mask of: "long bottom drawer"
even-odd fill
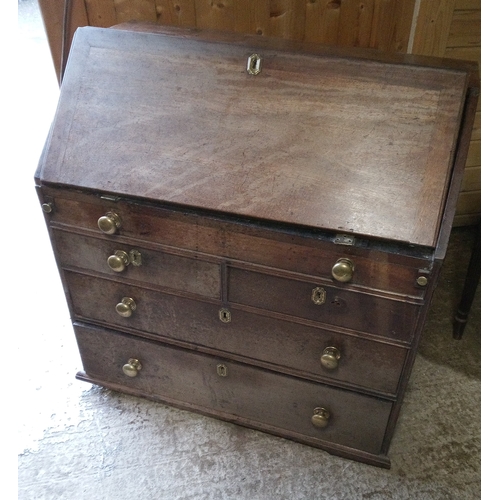
[[[281,435],[335,452],[335,446],[350,448],[374,455],[380,453],[392,402],[303,380],[228,360],[173,347],[108,330],[76,324],[75,331],[85,372],[83,378],[139,395],[161,399],[176,405]]]

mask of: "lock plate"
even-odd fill
[[[228,370],[226,365],[222,364],[218,364],[217,367],[217,374],[222,377],[226,377],[228,373]]]
[[[224,308],[223,308],[219,310],[219,319],[224,323],[229,323],[231,320],[231,313],[228,309]]]
[[[129,259],[131,264],[135,266],[141,266],[142,264],[142,258],[141,253],[137,250],[131,250],[129,253]]]
[[[262,62],[261,57],[257,54],[252,54],[252,55],[248,57],[247,64],[247,71],[249,74],[254,76],[259,74],[261,71]]]

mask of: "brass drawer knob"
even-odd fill
[[[115,307],[116,311],[120,316],[125,317],[130,317],[132,314],[136,309],[136,303],[133,298],[127,297],[125,297],[121,299],[121,301]]]
[[[130,358],[126,364],[122,367],[124,374],[130,377],[135,377],[139,374],[138,373],[142,368],[140,361],[134,358]]]
[[[340,352],[337,348],[333,347],[328,347],[324,349],[324,350],[320,359],[321,363],[323,367],[329,370],[333,370],[337,368],[340,357]]]
[[[330,414],[326,408],[318,407],[313,410],[313,415],[311,419],[312,424],[314,427],[322,429],[328,426]]]
[[[129,265],[130,261],[128,254],[125,252],[120,250],[116,250],[114,254],[108,257],[107,262],[108,266],[115,272],[120,272],[124,271],[127,266]]]
[[[49,202],[41,204],[43,212],[48,214],[52,212],[53,210],[53,204]]]
[[[332,268],[332,275],[334,279],[340,282],[347,282],[352,279],[354,270],[354,266],[353,262],[346,258],[339,258]]]
[[[121,228],[121,220],[117,213],[111,212],[107,212],[106,214],[98,219],[98,227],[103,233],[111,235],[116,233],[117,229]]]

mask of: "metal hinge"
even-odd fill
[[[116,202],[120,200],[120,198],[119,196],[109,195],[102,195],[99,197],[103,200],[109,201]]]
[[[338,234],[333,240],[335,244],[352,246],[353,244],[354,246],[354,238],[352,235]]]

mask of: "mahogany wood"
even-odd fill
[[[357,336],[354,332],[342,332],[329,326],[313,327],[295,323],[291,317],[286,320],[267,317],[260,312],[252,313],[236,307],[230,307],[231,323],[227,324],[220,322],[218,315],[220,304],[200,302],[197,298],[189,298],[165,294],[126,282],[118,282],[73,272],[66,272],[65,276],[69,286],[72,306],[76,319],[88,322],[96,322],[107,327],[142,335],[149,333],[151,338],[161,338],[183,347],[206,348],[212,355],[215,351],[224,352],[225,357],[240,359],[244,357],[246,362],[262,361],[276,370],[286,367],[295,373],[317,378],[324,382],[346,382],[390,395],[396,394],[400,373],[407,355],[407,348],[374,341]],[[341,356],[337,369],[329,371],[323,368],[320,361],[324,349],[330,346],[337,347]],[[137,304],[137,309],[130,318],[123,318],[116,313],[115,306],[124,296],[132,297]]]
[[[35,177],[85,369],[78,378],[269,432],[371,464],[389,467],[388,452],[446,248],[466,159],[466,147],[473,125],[477,94],[471,66],[442,60],[370,55],[286,41],[130,24],[112,30],[84,28],[77,33],[64,79],[59,107]],[[141,252],[142,264],[117,273],[108,268],[107,258],[118,250]],[[341,258],[352,260],[355,270],[349,283],[334,281],[331,267]],[[96,221],[108,212],[115,212],[122,221],[115,234],[100,233]],[[312,411],[320,405],[332,414],[324,430],[311,425]],[[264,58],[261,75],[246,74],[246,58],[255,51]],[[339,349],[338,367],[328,371],[320,361],[326,347]],[[130,297],[137,306],[129,318],[118,315],[115,305]],[[126,377],[121,368],[132,357],[143,364],[136,377]],[[324,305],[312,302],[314,288],[322,288],[327,295]]]
[[[260,49],[264,70],[255,78],[244,71],[252,47],[97,28],[78,29],[61,91],[60,105],[53,127],[53,136],[59,140],[50,142],[42,180],[106,191],[111,185],[116,193],[263,219],[338,230],[427,246],[435,246],[447,188],[467,77],[464,71],[382,64],[371,61],[318,57],[310,54],[277,52],[270,47]]]
[[[309,436],[322,441],[333,442],[377,455],[381,447],[381,441],[392,404],[388,401],[301,380],[227,360],[223,357],[214,357],[144,341],[137,338],[106,331],[76,327],[76,335],[85,371],[91,376],[117,384],[130,386],[146,393],[156,394],[177,402],[195,404],[216,415],[221,412],[244,416],[250,421],[262,423],[301,434],[305,439]],[[310,424],[314,408],[320,406],[328,409],[335,424],[323,429],[317,429]],[[121,368],[131,358],[138,358],[143,368],[135,378],[125,376]],[[217,364],[224,364],[227,368],[227,376],[218,376]]]
[[[332,280],[331,271],[333,264],[343,256],[354,260],[357,269],[351,282],[344,285],[349,288],[380,291],[404,296],[423,298],[427,290],[415,284],[420,270],[428,266],[431,253],[428,249],[409,249],[405,246],[392,247],[376,242],[355,237],[356,245],[347,246],[335,244],[336,231],[323,234],[294,226],[252,224],[250,220],[224,219],[160,207],[147,205],[128,198],[115,201],[104,200],[98,197],[73,191],[64,191],[48,188],[45,196],[53,201],[54,211],[51,215],[51,224],[65,230],[106,238],[98,229],[97,220],[108,211],[116,212],[122,218],[122,226],[111,240],[131,244],[140,236],[141,245],[174,253],[180,251],[183,255],[204,254],[204,260],[214,256],[293,272],[316,276],[330,284]]]
[[[409,342],[410,343],[420,306],[408,302],[387,300],[371,295],[346,291],[339,287],[324,287],[326,294],[326,303],[322,305],[315,305],[311,298],[313,289],[317,287],[317,283],[296,281],[279,277],[230,268],[228,290],[228,299],[230,303],[245,304],[264,309],[272,310],[295,316],[303,317],[322,322],[334,324],[342,327]]]

